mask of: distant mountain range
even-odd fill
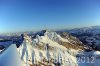
[[[19,56],[19,60],[21,59],[22,66],[90,66],[88,65],[93,66],[91,65],[98,66],[100,63],[99,64],[100,60],[100,51],[98,51],[99,49],[99,42],[100,36],[99,38],[99,33],[97,34],[92,33],[92,30],[91,33],[86,31],[88,30],[83,31],[81,27],[81,31],[80,29],[70,30],[66,32],[67,31],[52,32],[54,31],[43,30],[38,32],[32,33],[24,33],[19,36],[15,37],[17,36],[10,36],[14,38],[9,38],[15,43],[13,44],[17,44],[18,43],[19,45],[17,49]],[[5,56],[8,57],[9,57],[9,52],[8,53],[5,49],[6,54],[4,53],[2,53],[2,58],[0,62],[4,62],[2,60],[2,59],[6,59]],[[13,42],[12,44],[7,47],[10,52],[11,48],[16,49],[16,47],[12,47]],[[12,51],[11,53],[13,56],[14,51]],[[9,62],[13,61],[10,58]],[[86,59],[80,59],[84,57]],[[88,42],[90,43],[86,43],[86,41]],[[18,54],[14,55],[14,58],[16,55]],[[0,51],[3,52],[3,51],[4,50]],[[6,55],[7,53],[8,55],[8,56]],[[88,59],[89,61],[86,60]],[[82,61],[85,60],[84,62]],[[9,64],[8,66],[10,66]],[[82,41],[83,40],[85,41]],[[95,43],[96,42],[98,43]],[[1,64],[3,63],[0,63]]]
[[[91,26],[91,27],[77,28],[69,30],[65,30],[65,32],[67,32],[71,34],[71,35],[76,37],[86,45],[90,46],[88,47],[95,50],[100,50],[100,26]]]

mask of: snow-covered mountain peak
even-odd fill
[[[22,64],[22,66],[87,66],[95,64],[93,65],[95,66],[100,65],[100,63],[98,63],[98,59],[100,58],[100,53],[98,50],[97,52],[93,51],[87,51],[89,52],[84,51],[84,47],[85,47],[77,38],[72,36],[69,34],[65,32],[63,33],[59,33],[48,31],[40,31],[42,32],[38,32],[33,34],[27,34],[25,33],[21,35],[22,40],[23,40],[21,44],[17,50],[18,50],[18,55],[19,53],[20,57],[19,59]],[[79,58],[84,57],[84,59],[86,55],[86,60],[88,56],[89,61],[91,62],[91,57],[89,56],[93,56],[95,58],[94,61],[95,63],[87,63],[87,61],[88,60],[84,61],[84,65],[83,62],[80,58],[80,61],[79,60]],[[16,49],[16,47],[11,46],[7,48],[10,49],[9,51],[12,51],[10,50],[12,49]],[[7,58],[4,56],[8,56],[7,55],[3,55],[3,58],[2,58],[2,54],[1,56],[1,62],[2,60],[2,59]],[[8,55],[8,51],[6,51],[6,52]],[[14,53],[13,51],[12,54]],[[17,54],[14,56],[15,57]],[[79,61],[80,63],[78,63]]]
[[[30,36],[28,36],[25,32],[23,37],[26,42],[32,42],[32,40]]]
[[[69,66],[74,66],[70,64],[74,63],[72,64],[77,65],[75,60],[76,60],[74,56],[75,55],[77,54],[78,50],[74,51],[76,52],[70,50],[74,50],[76,49],[72,49],[74,48],[75,44],[70,43],[73,41],[75,42],[75,40],[69,41],[69,39],[67,39],[68,37],[67,38],[63,38],[58,34],[56,32],[46,31],[42,31],[33,35],[36,37],[29,36],[26,34],[24,34],[24,40],[20,47],[18,49],[20,56],[24,64],[31,65],[37,64],[38,66],[40,63],[40,66],[45,65],[43,66],[50,64],[52,66],[56,66],[57,63],[58,65],[58,63],[64,66],[68,65]],[[71,47],[73,46],[73,48]],[[69,62],[66,62],[67,61]]]

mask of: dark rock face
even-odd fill
[[[5,47],[2,45],[0,45],[0,50],[4,49]]]

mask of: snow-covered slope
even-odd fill
[[[33,65],[38,64],[36,65],[40,66],[44,65],[42,66],[48,65],[55,66],[59,65],[66,66],[77,66],[78,64],[77,65],[76,60],[77,60],[75,56],[77,54],[78,50],[75,50],[71,48],[67,48],[63,45],[58,43],[60,42],[58,41],[65,42],[67,45],[67,43],[70,44],[72,43],[70,42],[66,39],[63,38],[55,32],[49,32],[47,31],[43,33],[45,34],[41,36],[37,34],[35,38],[31,38],[31,36],[29,36],[26,34],[24,34],[24,40],[22,44],[18,49],[20,56],[24,64],[25,63],[27,65]]]
[[[76,38],[69,35],[62,35],[66,37],[61,38],[62,34],[61,36],[55,32],[44,31],[46,32],[42,32],[34,34],[34,36],[30,35],[32,36],[26,35],[28,34],[23,34],[24,41],[23,42],[20,46],[20,47],[16,49],[16,48],[15,44],[11,44],[8,48],[2,50],[2,52],[0,54],[0,66],[96,66],[100,65],[100,51],[91,51],[87,52],[83,50],[85,49],[79,48],[83,46],[84,47],[80,41]],[[77,46],[77,50],[76,48]]]
[[[23,66],[21,62],[21,60],[18,53],[17,48],[15,44],[10,45],[7,49],[3,50],[3,51],[4,52],[0,53],[0,66]]]

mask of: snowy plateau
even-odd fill
[[[100,52],[98,51],[93,50],[91,51],[84,51],[89,48],[80,41],[80,40],[75,37],[74,37],[69,34],[65,33],[59,34],[55,32],[43,30],[43,31],[35,33],[33,34],[35,35],[29,35],[25,33],[23,35],[23,41],[17,49],[16,44],[12,44],[7,47],[7,48],[2,50],[0,53],[0,66],[100,66]]]

